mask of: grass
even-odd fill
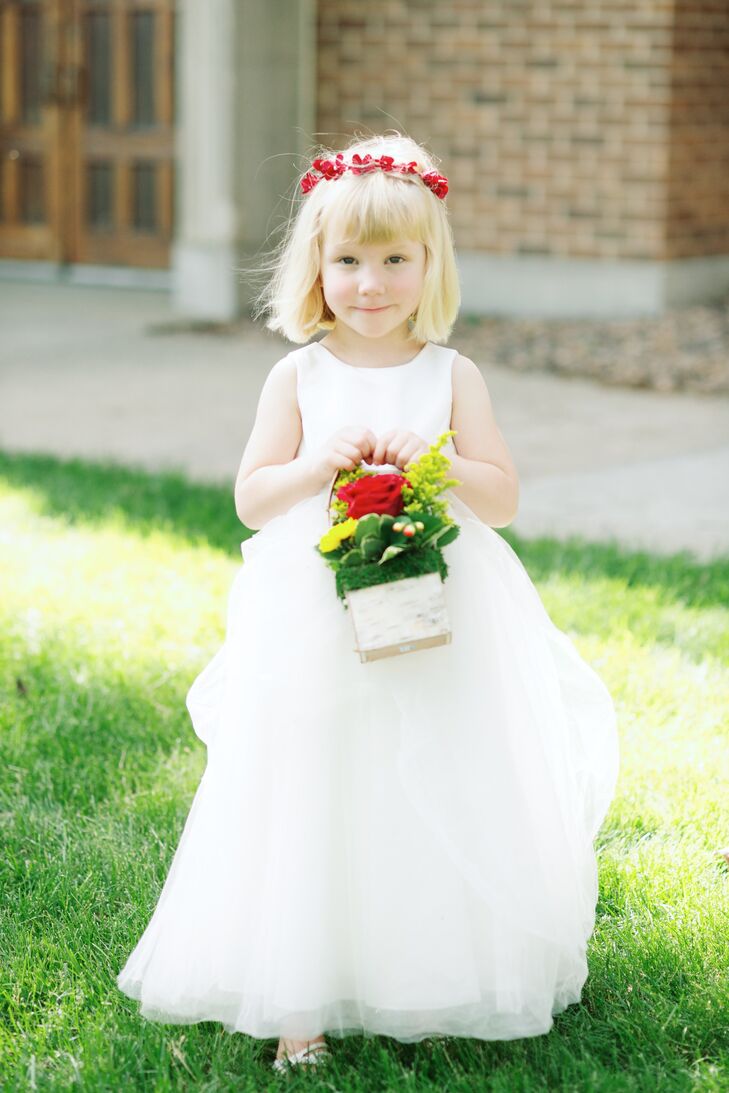
[[[269,1069],[275,1043],[227,1033],[214,1021],[181,1027],[145,1022],[114,980],[154,907],[204,765],[204,747],[193,734],[184,702],[186,689],[223,640],[227,596],[243,536],[229,490],[191,485],[184,478],[31,455],[0,455],[0,654],[2,962],[0,973],[0,1079],[2,1090],[259,1090],[280,1088],[283,1080]],[[503,533],[524,562],[551,616],[601,674],[617,702],[621,742],[621,771],[617,794],[599,836],[600,895],[582,1002],[559,1015],[548,1035],[498,1043],[452,1038],[407,1045],[387,1037],[333,1039],[336,1058],[328,1076],[302,1072],[286,1085],[334,1090],[485,1090],[501,1093],[725,1090],[729,1088],[728,924],[727,863],[715,852],[729,842],[727,736],[729,633],[729,558],[702,566],[686,554],[665,558],[580,542],[521,541],[507,528]]]

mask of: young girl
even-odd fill
[[[602,681],[551,620],[518,557],[494,528],[508,525],[518,509],[518,477],[480,372],[472,361],[445,345],[459,305],[458,279],[444,200],[448,185],[423,147],[398,135],[365,140],[312,165],[300,181],[301,198],[264,300],[271,314],[267,325],[301,346],[275,363],[266,380],[234,490],[238,516],[256,535],[242,543],[243,562],[230,591],[225,642],[188,691],[187,703],[194,729],[208,748],[208,762],[152,919],[117,979],[121,990],[141,1002],[141,1015],[162,1022],[221,1021],[227,1030],[279,1039],[276,1067],[322,1060],[329,1053],[325,1035],[384,1034],[406,1042],[446,1035],[505,1040],[547,1033],[556,1014],[580,1000],[598,890],[594,841],[614,792],[619,765],[614,702]],[[445,549],[449,572],[444,588],[452,634],[451,643],[364,663],[354,650],[352,624],[316,545],[328,526],[329,489],[335,472],[362,464],[377,473],[402,471],[448,429],[456,431],[444,450],[461,485],[443,494],[461,531]]]

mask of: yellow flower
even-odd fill
[[[319,549],[323,552],[329,552],[337,549],[340,544],[343,540],[353,536],[358,522],[356,518],[348,518],[348,519],[330,528],[321,538],[319,544]]]

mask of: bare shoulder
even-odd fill
[[[244,451],[238,472],[236,485],[258,467],[289,462],[295,458],[302,437],[302,426],[297,394],[297,368],[296,357],[290,354],[276,361],[269,371],[262,386],[253,427]]]
[[[486,382],[480,369],[474,361],[462,354],[457,353],[452,364],[452,389],[454,406],[463,404],[475,397],[481,404],[482,412],[486,405],[491,412],[491,399]]]
[[[481,370],[474,361],[459,352],[452,363],[452,403],[451,428],[457,433],[453,440],[457,453],[465,458],[478,460],[495,464],[517,479],[517,471],[505,440],[497,423],[489,390]]]
[[[265,383],[271,383],[280,389],[281,393],[285,395],[287,393],[296,401],[297,373],[297,358],[292,354],[288,354],[276,361],[269,371]]]
[[[458,351],[453,363],[454,370],[458,370],[460,373],[464,374],[476,372],[481,375],[479,368],[472,360],[459,352]]]
[[[266,376],[259,396],[258,413],[273,409],[278,403],[290,411],[294,409],[299,413],[297,390],[297,358],[292,354],[287,354],[273,364]]]
[[[472,386],[481,387],[487,390],[487,386],[482,371],[473,360],[458,352],[453,362],[453,379],[461,385],[469,384]]]

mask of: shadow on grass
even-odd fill
[[[256,533],[240,523],[236,513],[231,488],[192,482],[181,472],[151,473],[109,461],[89,461],[78,458],[63,460],[48,455],[0,452],[0,477],[12,487],[31,490],[38,499],[41,513],[71,523],[102,523],[118,513],[132,530],[141,534],[163,530],[194,545],[204,544],[238,556],[240,543]],[[534,582],[556,575],[615,578],[624,581],[628,587],[658,587],[672,600],[690,607],[723,606],[729,602],[729,556],[702,563],[686,551],[670,555],[658,555],[587,541],[576,535],[563,542],[547,537],[526,540],[507,528],[497,530],[519,556]]]
[[[42,515],[60,519],[69,524],[102,524],[118,513],[130,529],[142,535],[157,531],[168,532],[192,545],[202,544],[239,555],[239,544],[254,533],[242,525],[236,514],[232,488],[193,482],[180,472],[149,473],[143,470],[126,467],[111,460],[89,461],[78,458],[64,460],[41,454],[0,453],[0,478],[14,488],[31,490],[39,502],[39,511]]]

